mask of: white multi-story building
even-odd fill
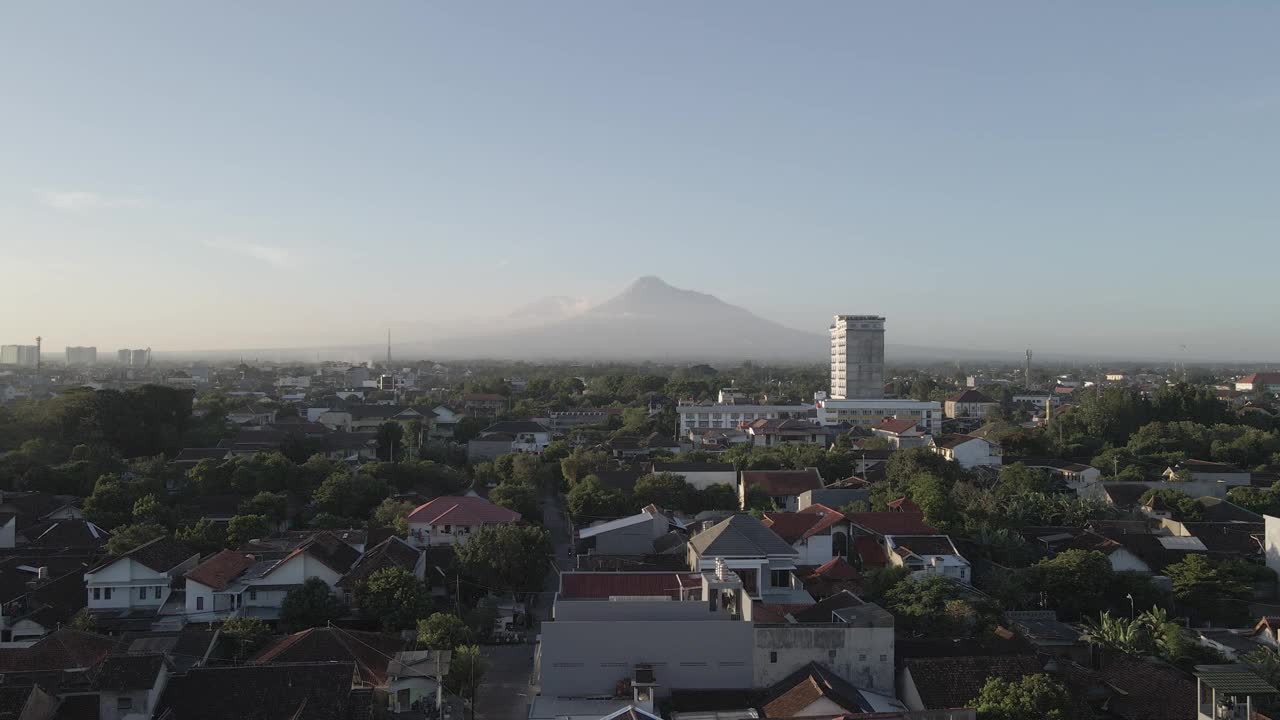
[[[97,353],[96,347],[90,346],[67,346],[65,349],[65,360],[68,365],[91,365],[96,363]]]
[[[161,537],[139,546],[119,556],[112,558],[88,571],[84,574],[89,611],[119,610],[123,612],[140,609],[157,610],[168,601],[174,580],[196,565],[200,558],[198,553],[182,544],[166,537]]]
[[[39,363],[40,355],[40,348],[36,345],[5,345],[0,347],[0,364],[34,367]]]
[[[676,407],[680,420],[680,435],[685,436],[691,431],[736,428],[743,423],[747,423],[759,419],[806,419],[814,408],[810,405],[749,405],[723,404],[707,405],[681,404]]]
[[[868,428],[877,426],[887,418],[909,419],[914,420],[931,434],[939,434],[942,428],[943,408],[940,402],[890,399],[827,399],[817,400],[817,418],[822,425],[834,425],[842,423]]]
[[[873,315],[836,315],[830,328],[831,346],[831,396],[836,399],[873,399],[884,398],[884,317]]]

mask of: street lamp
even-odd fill
[[[1135,616],[1135,602],[1134,597],[1131,593],[1127,593],[1126,597],[1129,601],[1131,606],[1131,620],[1133,620]]]

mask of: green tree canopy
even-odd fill
[[[360,614],[367,620],[379,622],[383,630],[389,632],[414,628],[430,607],[430,599],[425,584],[411,573],[400,568],[388,567],[377,571],[356,586],[355,597]]]
[[[546,530],[537,527],[505,523],[484,526],[472,534],[469,540],[456,548],[456,557],[465,575],[484,587],[498,591],[524,592],[535,591],[541,586],[554,547]]]
[[[973,703],[980,720],[1067,720],[1072,717],[1070,697],[1061,683],[1045,674],[1034,674],[1011,680],[998,677],[990,677]]]
[[[323,580],[317,577],[309,577],[302,584],[289,591],[284,598],[281,609],[281,623],[293,632],[315,627],[321,627],[341,616],[342,611],[340,603]]]
[[[577,524],[589,524],[595,520],[615,518],[624,513],[625,500],[621,491],[615,488],[606,487],[596,475],[589,475],[572,486],[566,497],[566,506]]]
[[[229,520],[227,528],[227,543],[229,547],[238,547],[254,539],[262,539],[270,536],[272,532],[272,525],[269,519],[263,515],[236,515]]]
[[[120,526],[114,530],[107,543],[107,551],[112,555],[120,555],[154,539],[168,535],[168,530],[163,526],[147,523]]]
[[[470,631],[462,620],[454,614],[445,612],[437,612],[424,619],[420,619],[417,624],[418,642],[430,649],[443,650],[451,650],[470,641],[471,637]]]
[[[1113,579],[1113,569],[1107,556],[1097,551],[1072,549],[1061,552],[1053,558],[1044,560],[1031,568],[1028,580],[1030,588],[1040,592],[1046,601],[1056,606],[1060,617],[1065,620],[1070,620],[1102,610],[1106,604],[1105,594]]]

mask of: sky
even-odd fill
[[[1275,269],[1280,258],[1280,75],[1276,74],[1280,4],[1250,2],[718,2],[313,2],[13,2],[0,18],[0,343],[24,342],[179,350],[312,346],[381,341],[388,327],[405,341],[484,331],[519,306],[549,294],[603,301],[640,275],[656,275],[676,286],[708,292],[795,328],[822,333],[834,313],[884,313],[890,343],[974,349],[1072,351],[1153,357],[1280,360]]]

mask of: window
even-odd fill
[[[128,696],[122,696],[117,698],[117,711],[127,711],[132,709],[132,698]]]
[[[887,655],[882,653],[879,657],[880,662],[887,662]]]
[[[451,534],[452,525],[447,524],[443,526],[443,533],[446,534]]]
[[[776,651],[770,651],[770,664],[776,664],[777,662],[778,656]]]
[[[790,587],[790,572],[785,570],[773,570],[771,574],[770,582],[772,587],[783,588]]]
[[[144,586],[139,588],[139,600],[147,600],[147,594],[148,588]]]
[[[153,588],[154,592],[153,596],[157,599],[160,599],[162,594],[162,587],[158,586]]]
[[[837,655],[837,651],[833,649],[828,651],[828,654],[829,660],[833,661],[835,660]]]
[[[257,598],[257,590],[251,588],[249,591],[249,599],[252,600],[256,600]]]
[[[868,656],[864,653],[860,653],[859,656],[859,661],[866,661],[867,657]]]
[[[111,600],[112,588],[108,587],[104,588],[103,595],[105,600]]]
[[[101,600],[101,588],[96,588],[96,586],[93,590],[93,600]]]
[[[204,597],[200,596],[197,596],[196,601],[196,610],[200,611],[204,609]]]

